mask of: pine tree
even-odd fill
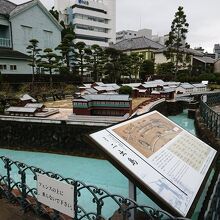
[[[31,54],[30,55],[30,62],[29,64],[32,68],[32,84],[34,84],[34,78],[36,77],[34,77],[37,64],[39,62],[38,57],[39,59],[39,52],[42,50],[38,47],[39,41],[35,39],[33,39],[29,41],[31,43],[27,46],[26,50],[27,48],[27,53]]]
[[[180,68],[187,65],[185,64],[189,61],[189,57],[185,49],[190,47],[189,46],[185,41],[186,41],[186,34],[188,33],[188,29],[189,25],[186,20],[186,16],[183,10],[183,7],[180,6],[175,14],[175,17],[173,21],[172,20],[171,30],[169,33],[169,38],[166,42],[167,49],[164,53],[167,59],[169,59],[174,63],[175,67],[175,79],[176,79],[179,68]]]
[[[91,53],[91,51],[86,45],[84,42],[78,42],[74,45],[73,56],[71,61],[73,62],[71,64],[73,65],[75,69],[79,70],[80,80],[81,78],[81,83],[83,83],[83,76],[85,71],[88,70],[88,64]]]
[[[43,51],[44,53],[45,54],[41,55],[41,59],[42,59],[40,63],[39,62],[39,66],[44,68],[44,70],[49,72],[50,78],[50,88],[54,87],[53,86],[53,80],[52,76],[53,72],[57,71],[59,69],[60,65],[60,61],[61,57],[54,53],[52,49],[51,48],[47,48]]]

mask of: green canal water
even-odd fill
[[[87,158],[70,156],[53,154],[30,152],[17,151],[2,149],[0,149],[0,154],[9,158],[13,160],[18,161],[41,168],[44,170],[53,172],[58,173],[64,177],[67,177],[82,181],[89,185],[91,184],[104,189],[109,192],[113,194],[118,194],[123,196],[128,197],[128,182],[127,178],[123,175],[107,161]],[[175,116],[168,117],[173,121],[193,134],[195,134],[194,121],[187,118],[187,111],[184,111],[182,114]],[[92,202],[92,199],[87,192],[83,192],[79,201],[80,204],[87,212],[95,210],[95,206]],[[139,190],[137,192],[137,199],[138,203],[157,208],[160,208],[145,195]],[[105,217],[110,217],[118,207],[113,203],[109,200],[107,200],[103,210]],[[30,173],[27,177],[28,186],[35,187],[36,183],[33,179],[33,175]],[[198,205],[195,212],[193,219],[197,219],[196,217],[200,209],[204,195],[202,195],[201,200]],[[17,177],[17,169],[12,169],[13,174],[12,176],[16,181]],[[0,163],[0,173],[5,172],[2,165],[4,164]]]

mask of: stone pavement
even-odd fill
[[[0,220],[45,220],[49,218],[46,218],[38,217],[32,212],[28,212],[24,214],[21,210],[21,207],[19,206],[14,205],[10,203],[6,200],[4,199],[0,199]]]

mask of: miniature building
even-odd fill
[[[34,98],[27,94],[24,94],[21,98],[20,96],[21,105],[24,106],[28,103],[36,103],[37,102]]]
[[[99,95],[85,95],[75,99],[73,99],[73,113],[77,115],[93,115],[112,116],[122,116],[128,113],[130,113],[131,107],[131,100],[128,95],[103,95],[97,94]]]
[[[189,93],[193,93],[194,91],[194,86],[189,83],[181,83],[179,87],[176,89],[176,93],[183,93],[181,94]]]
[[[39,112],[40,112],[45,108],[44,104],[40,103],[28,103],[23,107],[28,108],[36,108],[38,113]]]
[[[34,116],[37,111],[37,108],[33,108],[21,107],[10,107],[6,110],[6,114],[7,113],[12,116]]]

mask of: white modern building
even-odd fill
[[[156,35],[152,35],[152,29],[141,29],[137,31],[131,30],[124,30],[117,32],[116,33],[116,43],[120,42],[121,41],[126,39],[130,39],[139,37],[143,37],[147,38],[156,42],[164,45],[166,40],[167,40],[167,35],[162,36]]]
[[[116,43],[117,43],[125,39],[129,39],[139,37],[143,37],[141,36],[151,39],[152,37],[152,30],[150,29],[142,29],[137,31],[131,30],[125,30],[117,32],[116,33]]]
[[[39,0],[34,0],[23,3],[18,5],[7,0],[0,0],[0,69],[1,73],[6,74],[31,74],[32,72],[31,68],[28,64],[29,62],[29,58],[27,55],[27,47],[30,43],[29,41],[32,39],[37,39],[39,42],[39,47],[43,50],[46,48],[51,48],[53,49],[57,47],[61,41],[61,33],[62,27],[52,15],[48,11]]]
[[[89,45],[97,44],[104,47],[108,47],[111,42],[115,43],[116,37],[116,0],[55,0],[55,10],[59,11],[59,16],[60,20],[62,20],[67,24],[72,23],[75,29],[74,29],[76,36],[75,43],[81,41],[85,42],[88,46]]]

